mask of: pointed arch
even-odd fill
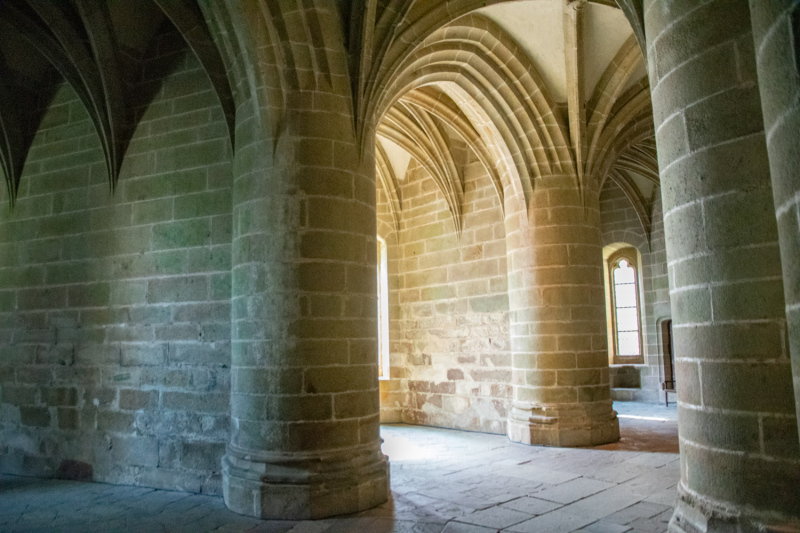
[[[648,137],[633,145],[620,154],[614,166],[619,169],[635,172],[648,180],[656,186],[660,185],[659,172],[654,140],[652,137]]]
[[[105,92],[95,61],[85,43],[81,38],[78,29],[71,25],[70,20],[62,11],[67,4],[56,2],[36,2],[32,3],[33,12],[27,12],[11,2],[1,2],[0,7],[0,16],[10,22],[20,34],[50,62],[68,83],[72,86],[87,109],[100,139],[109,175],[109,184],[113,188],[117,181],[123,154],[120,145],[126,125],[110,114],[108,96]]]
[[[402,204],[398,179],[393,166],[381,142],[376,142],[375,146],[376,164],[376,176],[378,185],[384,190],[388,200],[390,213],[393,223],[393,228],[396,235],[399,231],[400,227],[400,216],[402,209]]]
[[[459,107],[442,91],[434,86],[426,86],[406,93],[400,101],[409,105],[416,106],[436,116],[445,123],[449,125],[472,150],[481,163],[488,174],[499,198],[501,207],[503,206],[504,193],[500,173],[500,166],[495,163],[501,157],[500,153],[495,154],[475,129],[469,119]]]
[[[642,55],[633,35],[620,48],[613,59],[604,72],[593,93],[592,97],[587,106],[588,110],[588,140],[587,167],[591,167],[593,161],[597,153],[598,144],[606,124],[609,119],[614,105],[618,100],[631,76],[643,61]]]
[[[437,185],[449,208],[457,234],[461,234],[462,224],[463,183],[459,169],[454,160],[441,127],[424,111],[402,106],[395,106],[389,111],[379,127],[378,135],[390,140],[405,150],[426,170]]]
[[[555,104],[540,76],[527,57],[501,29],[484,16],[471,14],[435,31],[401,62],[396,71],[387,79],[381,97],[372,101],[370,112],[380,117],[404,95],[419,87],[436,85],[454,101],[469,99],[480,106],[480,119],[476,120],[474,111],[469,119],[475,124],[485,125],[485,117],[490,117],[492,143],[503,143],[521,183],[514,185],[529,200],[535,178],[573,170],[574,164],[567,140],[565,125],[555,111]],[[473,125],[474,130],[484,133],[479,127]]]
[[[17,110],[15,100],[6,82],[8,78],[4,60],[0,55],[0,168],[5,179],[10,206],[14,206],[16,200],[23,168],[30,144],[23,131],[21,119]]]
[[[596,153],[587,169],[587,173],[591,178],[590,186],[600,189],[609,171],[622,153],[635,144],[645,139],[654,137],[654,131],[649,90],[642,89],[621,106],[603,129],[597,143]]]
[[[631,203],[641,224],[648,241],[648,246],[650,243],[651,231],[652,223],[650,214],[647,209],[645,201],[636,185],[632,180],[628,174],[615,168],[610,171],[607,178],[619,187]]]
[[[129,140],[127,109],[123,88],[120,68],[117,57],[117,44],[113,33],[107,3],[99,0],[75,0],[75,5],[82,21],[94,61],[93,67],[97,69],[104,110],[108,124],[108,146],[111,153],[107,155],[111,162],[109,170],[112,188],[116,186],[122,162]],[[43,7],[44,3],[35,3]]]
[[[219,50],[212,38],[199,7],[194,3],[187,0],[153,0],[159,7],[180,33],[202,66],[209,79],[225,116],[232,148],[235,146],[235,115],[236,111],[231,86],[224,63]],[[84,3],[90,0],[79,0]]]

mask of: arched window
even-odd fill
[[[613,354],[615,363],[640,362],[642,358],[641,320],[639,290],[639,275],[636,251],[632,248],[627,248],[617,252],[610,257],[608,262],[609,280],[609,286],[611,298],[611,315],[613,338]]]
[[[381,237],[377,237],[377,302],[378,310],[378,353],[379,379],[389,379],[389,314],[388,295],[387,246],[385,241]]]

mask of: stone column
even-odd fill
[[[645,0],[645,30],[661,181],[677,373],[681,467],[680,498],[670,525],[670,532],[751,531],[765,523],[781,520],[800,511],[800,465],[791,373],[788,353],[781,267],[747,0],[718,0],[678,3],[667,0]]]
[[[261,57],[283,58],[264,80],[275,85],[255,88],[253,99],[238,106],[234,170],[233,221],[231,436],[223,462],[223,489],[226,505],[237,513],[268,519],[314,519],[364,510],[386,501],[389,489],[388,463],[380,448],[377,337],[375,159],[371,148],[362,152],[356,139],[345,51],[324,48],[325,42],[340,43],[338,11],[308,9],[301,18],[294,10],[300,4],[281,2],[267,6],[290,35],[280,44],[283,55],[263,53]],[[257,2],[238,5],[252,18],[264,16]],[[311,53],[317,60],[313,69],[304,69]],[[260,34],[251,37],[257,48]],[[280,73],[286,83],[274,82]],[[285,55],[295,53],[290,62]]]
[[[233,228],[231,438],[223,464],[224,497],[229,508],[242,514],[273,519],[313,519],[363,510],[386,501],[388,492],[388,464],[380,449],[377,361],[376,240],[374,161],[370,153],[362,161],[351,132],[350,118],[334,109],[318,110],[309,105],[289,112],[287,130],[278,142],[272,163],[250,167],[247,162],[265,162],[259,151],[268,152],[268,143],[257,142],[236,151]]]
[[[760,91],[769,158],[782,262],[790,349],[794,379],[795,401],[800,428],[800,4],[795,0],[750,1]]]
[[[548,177],[537,181],[529,206],[529,221],[519,220],[506,227],[517,228],[509,232],[509,297],[513,362],[513,400],[508,422],[508,436],[513,441],[528,444],[559,446],[588,446],[618,441],[619,427],[610,396],[601,237],[598,193],[587,191],[586,208],[582,203],[573,177]]]

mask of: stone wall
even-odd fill
[[[224,117],[204,71],[177,33],[162,34],[142,64],[142,77],[130,90],[135,129],[115,192],[109,192],[108,175],[97,133],[82,102],[68,84],[57,86],[29,155],[15,209],[3,205],[0,229],[0,443],[3,471],[40,476],[54,475],[209,493],[220,493],[220,463],[228,436],[230,419],[232,179],[230,143]],[[414,161],[401,181],[402,211],[395,229],[384,192],[377,189],[378,234],[387,241],[390,294],[391,379],[381,382],[382,420],[505,434],[512,380],[510,352],[506,239],[502,205],[484,168],[459,140],[449,139],[463,175],[462,232],[456,232],[452,213],[433,179]],[[655,216],[650,248],[631,206],[618,190],[605,192],[601,202],[606,241],[630,240],[643,254],[648,365],[641,368],[643,391],[655,391],[653,356],[658,305],[667,303],[661,215]],[[240,109],[239,124],[252,120]]]
[[[643,390],[656,392],[657,399],[651,392],[641,398],[646,401],[659,401],[664,398],[661,389],[661,383],[664,376],[661,334],[660,329],[662,320],[671,318],[670,302],[663,215],[660,188],[655,188],[651,216],[650,253],[643,255],[644,307],[646,326],[646,339],[644,343],[646,351],[645,362],[648,366],[649,375],[642,369],[642,378]]]
[[[389,319],[390,371],[388,379],[383,379],[379,381],[380,395],[380,423],[403,423],[403,411],[408,407],[409,401],[406,359],[408,341],[403,338],[404,332],[396,326],[401,325],[402,307],[398,301],[399,284],[401,280],[398,269],[402,250],[398,242],[399,236],[392,217],[388,197],[380,185],[376,190],[377,233],[387,243],[387,265],[389,292]]]
[[[130,90],[137,126],[124,160],[120,180],[113,194],[109,192],[108,176],[97,134],[84,106],[67,83],[58,87],[30,151],[17,203],[12,212],[4,200],[0,228],[0,369],[0,455],[4,472],[42,476],[56,475],[199,492],[219,493],[220,463],[228,433],[229,416],[231,209],[230,141],[224,117],[204,71],[178,34],[160,35],[144,62],[141,82]]]
[[[395,230],[387,197],[379,186],[377,196],[378,232],[387,241],[390,296],[391,379],[381,382],[381,415],[383,423],[400,422],[503,433],[510,394],[510,376],[505,229],[498,199],[482,166],[475,160],[465,166],[464,230],[461,236],[456,235],[450,211],[434,180],[413,159],[401,186],[402,206],[399,231]],[[618,400],[661,401],[659,321],[670,315],[660,191],[655,188],[649,240],[631,202],[617,185],[607,180],[600,198],[603,244],[626,243],[640,250],[643,295],[642,320],[644,363],[635,367],[636,376],[631,376],[620,366],[620,382],[635,383],[636,390],[617,390],[615,396]]]
[[[413,161],[401,186],[403,207],[400,232],[386,236],[389,254],[391,338],[391,380],[382,384],[383,419],[410,423],[504,434],[508,403],[511,393],[505,232],[499,199],[484,168],[474,159],[464,166],[463,232],[457,236],[451,213],[433,179]],[[383,203],[379,201],[379,219]]]
[[[603,246],[624,243],[638,249],[641,259],[640,269],[643,305],[641,309],[642,347],[644,351],[644,363],[636,366],[640,374],[638,390],[614,390],[614,398],[618,400],[659,401],[662,397],[660,372],[661,364],[659,330],[660,320],[670,315],[663,223],[659,189],[654,189],[651,210],[651,227],[649,239],[633,205],[619,186],[607,179],[601,193],[600,200]],[[626,371],[621,370],[619,389],[628,388],[623,382],[628,382]],[[620,371],[612,365],[612,387],[614,387],[614,374]]]

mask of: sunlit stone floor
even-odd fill
[[[677,418],[675,406],[617,402],[623,440],[613,445],[578,449],[531,447],[511,443],[503,436],[402,425],[383,426],[384,452],[391,458],[392,496],[389,502],[373,510],[345,517],[315,521],[262,521],[233,514],[225,509],[222,498],[134,487],[5,476],[0,479],[0,532],[169,532],[372,533],[399,532],[444,533],[534,532],[551,533],[580,531],[597,533],[664,532],[671,514],[679,475],[677,448]]]

